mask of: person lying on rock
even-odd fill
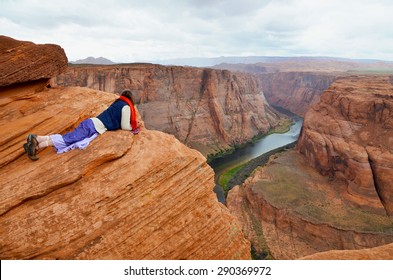
[[[103,134],[107,130],[111,131],[121,129],[130,131],[134,134],[138,134],[140,130],[136,118],[136,111],[134,105],[134,96],[130,90],[124,90],[119,98],[110,105],[106,110],[96,117],[87,119],[80,123],[79,126],[72,131],[63,135],[57,134],[42,136],[34,134],[28,134],[27,141],[23,146],[29,158],[34,161],[39,159],[36,155],[37,151],[48,146],[53,146],[57,153],[63,153],[77,148],[82,149],[86,148],[92,140],[96,138],[99,134]]]

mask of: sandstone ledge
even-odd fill
[[[76,150],[59,156],[49,147],[39,153],[40,160],[31,162],[24,153],[22,146],[29,131],[39,134],[62,133],[74,128],[83,119],[96,115],[118,97],[116,95],[85,88],[54,88],[36,92],[35,86],[26,85],[21,91],[3,92],[5,98],[0,99],[0,155],[0,199],[0,259],[250,259],[249,242],[245,239],[238,223],[225,207],[218,203],[214,193],[213,172],[199,152],[189,149],[173,137],[161,132],[142,129],[141,134],[134,136],[127,131],[107,132],[96,139],[84,151]]]

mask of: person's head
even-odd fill
[[[129,90],[123,90],[121,94],[121,96],[123,96],[127,98],[132,101],[133,105],[134,103],[134,97],[131,91]]]
[[[124,96],[130,100],[131,100],[134,105],[136,105],[140,104],[141,100],[141,98],[138,92],[133,90],[134,91],[132,91],[128,89],[122,91],[121,95]]]

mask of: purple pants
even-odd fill
[[[98,132],[96,131],[92,120],[91,119],[87,119],[79,124],[79,126],[72,131],[63,135],[58,134],[50,135],[52,141],[57,152],[58,153],[63,153],[77,148],[82,149],[86,148],[92,140],[93,140],[98,136]]]
[[[66,145],[69,146],[75,143],[91,137],[97,132],[95,129],[93,122],[91,119],[86,119],[79,124],[79,126],[72,131],[63,135],[63,139]]]

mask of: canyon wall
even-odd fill
[[[246,74],[234,74],[226,70],[220,70],[173,66],[165,66],[149,64],[130,64],[128,65],[102,66],[70,66],[65,73],[57,76],[53,83],[59,85],[88,87],[99,90],[118,93],[125,89],[132,89],[140,98],[140,104],[138,108],[145,122],[147,128],[162,131],[173,135],[182,142],[191,147],[197,149],[205,155],[219,153],[237,144],[244,143],[259,134],[263,134],[279,124],[281,116],[269,106],[263,95],[259,79],[254,76]]]
[[[309,163],[323,175],[328,175],[345,180],[347,184],[347,196],[355,205],[369,209],[380,209],[381,202],[387,214],[393,217],[393,105],[393,76],[355,76],[337,80],[329,89],[325,91],[318,104],[310,108],[306,115],[299,140],[298,149],[307,159]]]
[[[393,172],[392,160],[393,128],[392,124],[393,100],[393,78],[388,76],[356,76],[337,79],[322,95],[319,102],[312,106],[306,114],[297,149],[281,153],[272,157],[267,165],[256,170],[246,182],[230,191],[227,200],[228,207],[243,224],[243,230],[257,253],[263,256],[281,259],[296,259],[319,252],[333,250],[347,250],[371,248],[393,242],[392,201],[393,184],[391,179]]]
[[[329,87],[337,77],[338,74],[319,72],[281,72],[277,73],[271,73],[258,75],[261,79],[263,91],[267,99],[270,104],[282,107],[300,116],[304,116],[310,106],[318,102],[320,97],[325,89]]]
[[[377,64],[366,64],[351,62],[338,61],[320,58],[312,58],[291,58],[279,59],[275,62],[250,64],[221,64],[213,67],[217,69],[224,69],[232,71],[236,73],[240,72],[254,74],[260,79],[265,97],[270,104],[284,108],[300,116],[304,116],[310,106],[316,103],[324,90],[328,88],[338,77],[347,76],[349,71],[358,71],[359,68],[372,70],[375,67],[383,67]],[[391,67],[390,63],[385,67]]]
[[[64,154],[58,154],[50,147],[38,152],[39,161],[31,161],[25,154],[22,146],[30,132],[42,135],[68,132],[86,118],[97,115],[116,99],[117,95],[88,88],[74,87],[46,87],[50,80],[40,78],[36,80],[0,88],[0,230],[0,259],[250,259],[250,244],[245,238],[237,221],[217,199],[213,191],[214,183],[214,174],[201,153],[188,148],[174,137],[165,133],[146,129],[138,111],[137,117],[142,129],[138,136],[126,131],[107,132],[97,138],[85,150],[74,150]],[[51,73],[57,76],[61,66]],[[58,60],[64,60],[64,56],[60,55]],[[10,74],[16,69],[8,68]],[[0,45],[7,39],[1,38]],[[46,68],[54,66],[49,63]],[[5,54],[1,50],[0,57]]]

